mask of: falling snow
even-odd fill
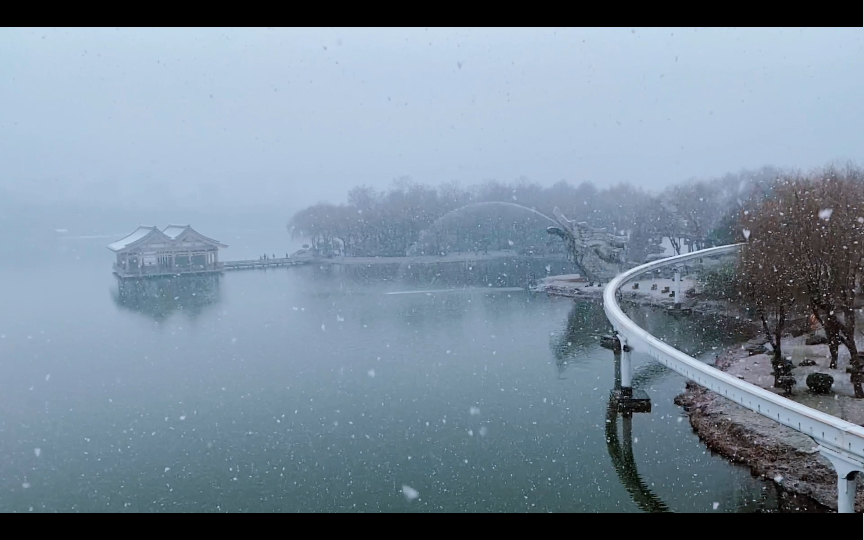
[[[85,151],[56,182],[61,191],[93,196],[93,213],[51,202],[62,194],[45,193],[44,208],[0,201],[0,215],[25,218],[7,237],[9,259],[26,270],[3,273],[11,308],[0,320],[0,363],[5,371],[0,423],[10,489],[2,505],[14,511],[112,510],[173,511],[477,511],[646,510],[657,492],[676,512],[719,510],[733,512],[777,503],[772,496],[756,501],[764,484],[715,457],[688,425],[698,420],[671,402],[684,384],[650,362],[650,340],[636,339],[637,354],[627,372],[658,404],[659,413],[634,417],[606,408],[610,390],[622,380],[602,337],[623,326],[600,294],[621,268],[705,247],[747,241],[734,257],[688,255],[682,283],[668,264],[655,274],[637,272],[621,292],[641,330],[688,354],[717,358],[747,338],[700,316],[678,317],[687,311],[762,313],[759,302],[735,309],[742,276],[734,262],[807,223],[798,245],[811,241],[858,264],[864,253],[864,191],[841,191],[849,203],[821,195],[800,206],[764,203],[797,177],[770,167],[684,181],[706,167],[699,131],[743,148],[749,142],[732,131],[765,140],[777,111],[759,109],[769,83],[808,72],[787,46],[792,42],[819,56],[853,34],[817,41],[807,32],[767,32],[744,39],[734,30],[712,33],[729,59],[703,67],[719,93],[740,108],[704,103],[692,119],[683,105],[700,101],[687,80],[701,49],[681,34],[640,31],[526,30],[527,41],[502,29],[487,31],[400,30],[383,36],[395,46],[361,60],[370,39],[320,30],[304,50],[292,32],[262,30],[263,42],[229,30],[213,31],[212,39],[191,38],[142,49],[134,62],[121,62],[111,48],[63,50],[62,31],[44,31],[40,48],[22,38],[13,51],[17,94],[41,97],[72,95],[66,116],[13,108],[5,126],[20,156],[35,156],[28,132],[61,136],[98,96],[80,92],[82,81],[187,81],[180,94],[147,93],[158,117],[114,158],[144,165],[143,180],[87,184],[101,175]],[[261,271],[227,272],[206,295],[185,290],[204,278],[114,281],[104,247],[70,239],[77,229],[108,233],[147,217],[128,206],[166,199],[219,209],[213,232],[232,246],[226,259],[260,258]],[[635,53],[657,49],[661,33],[666,66],[646,58],[632,85],[613,84],[623,59],[603,43],[625,38]],[[790,255],[792,241],[752,270],[778,289],[795,282],[783,270],[824,262]],[[824,80],[849,85],[841,62],[823,62],[802,93],[826,97]],[[577,140],[554,140],[568,102],[589,104]],[[630,139],[672,148],[648,167],[622,161]],[[475,185],[425,186],[407,178],[386,184],[386,174],[421,173],[434,161],[434,176],[461,178]],[[835,394],[818,402],[836,412],[846,408],[849,382],[839,366]],[[401,49],[417,57],[394,85],[385,61]],[[579,289],[576,300],[549,297],[539,284],[555,281]],[[795,161],[794,130],[774,130],[772,143]],[[856,97],[836,94],[812,106],[854,112]],[[579,92],[545,91],[543,73],[580,83]],[[567,224],[623,236],[619,245],[578,235]],[[46,244],[52,265],[32,260],[17,242]],[[9,176],[51,177],[39,159],[19,159],[33,169]],[[670,313],[670,285],[693,309]],[[653,99],[654,106],[625,107],[628,93]],[[736,86],[721,64],[754,75]],[[483,177],[524,173],[539,179],[500,182]],[[156,186],[170,168],[191,179]],[[84,130],[74,141],[93,151],[99,141]],[[124,115],[108,115],[95,123],[115,128]],[[304,177],[312,178],[296,199],[289,192]],[[838,128],[824,142],[853,141]],[[358,132],[366,148],[340,144]],[[41,243],[39,227],[64,237]],[[857,266],[841,294],[862,280]],[[784,158],[763,148],[752,160]],[[592,286],[559,275],[579,271]],[[349,177],[375,185],[348,190]],[[240,155],[256,166],[244,177]],[[206,126],[209,146],[193,135]],[[855,233],[828,241],[843,226]],[[335,147],[346,159],[326,163]],[[183,220],[202,215],[192,204]],[[795,188],[805,198],[822,192]],[[52,491],[73,484],[72,495]]]
[[[404,496],[409,502],[416,500],[419,496],[419,492],[407,485],[402,485],[402,492]]]

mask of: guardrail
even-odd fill
[[[854,512],[854,502],[857,484],[856,475],[864,470],[864,428],[852,423],[816,410],[739,379],[697,360],[656,338],[625,315],[618,303],[617,293],[624,284],[638,275],[701,258],[735,253],[740,249],[741,244],[706,249],[645,264],[623,273],[610,281],[602,294],[605,314],[617,332],[625,354],[629,355],[629,350],[640,352],[693,381],[751,410],[807,435],[815,440],[821,453],[831,462],[838,474],[838,512],[845,513]],[[629,361],[624,364],[629,368]]]

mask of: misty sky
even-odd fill
[[[768,164],[809,168],[837,159],[861,161],[864,144],[864,32],[859,29],[8,29],[0,30],[0,164],[0,189],[37,193],[46,198],[129,202],[134,196],[226,204],[274,204],[293,209],[320,200],[344,200],[346,189],[361,183],[383,188],[402,175],[431,184],[455,179],[466,185],[487,179],[512,180],[523,176],[540,183],[591,180],[601,185],[626,180],[649,187]]]

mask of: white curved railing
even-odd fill
[[[812,437],[818,444],[824,456],[831,460],[840,477],[838,507],[841,512],[850,511],[848,496],[844,504],[842,489],[851,489],[854,502],[855,473],[864,471],[864,428],[852,423],[803,405],[730,375],[695,359],[653,336],[625,315],[618,303],[617,294],[622,285],[638,275],[661,268],[676,265],[693,259],[735,253],[740,249],[741,244],[706,249],[645,264],[625,272],[610,281],[603,293],[604,312],[614,328],[632,350],[646,354],[658,362],[697,383],[751,410]]]

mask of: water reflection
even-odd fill
[[[184,276],[138,280],[119,280],[117,289],[112,291],[112,299],[117,307],[144,315],[158,322],[162,322],[175,313],[182,313],[193,320],[198,318],[205,309],[220,301],[220,277],[216,275]]]
[[[621,414],[623,422],[623,441],[618,438],[618,404],[611,400],[607,407],[606,426],[605,430],[606,434],[607,449],[616,472],[622,484],[640,509],[645,512],[656,513],[663,513],[670,512],[669,506],[650,490],[639,475],[633,453],[632,413],[626,412]]]
[[[699,357],[726,346],[749,339],[755,333],[751,325],[725,317],[693,314],[685,317],[675,317],[668,315],[661,309],[632,304],[624,306],[628,316],[653,335],[674,347],[694,357]],[[576,301],[568,315],[564,330],[551,336],[550,347],[556,359],[559,376],[598,346],[600,336],[611,333],[612,328],[605,316],[600,301]],[[649,378],[655,374],[669,373],[666,367],[656,363],[645,365],[646,371],[640,373]],[[634,372],[634,387],[637,381],[640,372]]]
[[[693,356],[705,355],[710,351],[740,341],[742,337],[751,335],[753,328],[727,318],[699,316],[680,318],[667,315],[662,310],[631,306],[628,315],[649,331],[675,347]],[[664,513],[672,511],[668,505],[650,489],[639,473],[633,451],[633,414],[628,412],[619,413],[617,404],[610,399],[606,410],[605,429],[607,449],[617,475],[634,502],[643,512]],[[800,497],[786,492],[775,483],[766,483],[756,498],[747,489],[735,489],[731,496],[731,508],[740,513],[825,513],[827,509],[805,497]],[[658,382],[666,376],[671,375],[672,371],[658,363],[650,362],[637,367],[633,372],[632,383],[634,389],[644,389]],[[620,354],[610,353],[614,358],[614,383],[616,388],[620,387]],[[619,437],[618,420],[620,416],[622,426]]]
[[[633,432],[633,414],[626,412],[619,413],[617,405],[610,399],[606,409],[605,430],[607,450],[619,480],[640,510],[650,513],[667,513],[672,512],[668,504],[650,489],[639,473],[633,450],[634,439]],[[776,484],[766,482],[757,497],[752,497],[752,490],[743,486],[733,489],[728,503],[723,507],[742,513],[825,513],[828,509],[806,498],[786,492]],[[633,371],[633,389],[642,389],[657,382],[672,371],[657,363],[644,364]],[[616,372],[616,382],[620,382],[620,374]],[[619,433],[618,421],[621,417],[621,428]],[[620,369],[620,365],[616,365],[616,370]],[[645,419],[648,415],[639,415]]]
[[[411,286],[462,287],[525,287],[534,280],[552,274],[570,273],[572,270],[567,260],[561,257],[524,257],[515,256],[481,260],[426,263],[411,263],[407,262],[397,265],[376,265],[371,266],[359,265],[351,266],[345,265],[341,271],[366,280],[383,279],[399,282]]]
[[[564,331],[552,336],[550,346],[555,357],[559,378],[563,378],[563,375],[567,368],[586,356],[597,347],[600,335],[607,334],[611,331],[611,327],[606,318],[599,302],[581,301],[575,302],[569,313]]]
[[[718,315],[702,315],[696,314],[681,316],[668,315],[661,309],[630,304],[622,306],[629,317],[641,327],[662,341],[689,355],[697,358],[713,350],[745,341],[756,334],[752,325],[729,317]]]

